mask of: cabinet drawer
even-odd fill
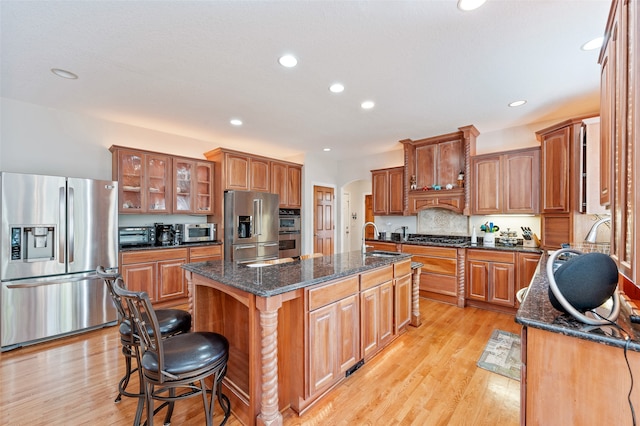
[[[187,248],[177,248],[175,249],[170,249],[148,250],[125,252],[121,252],[121,264],[129,264],[145,262],[150,262],[177,259],[187,259]]]
[[[213,256],[222,254],[222,245],[211,245],[207,246],[195,247],[189,248],[189,254],[190,258],[205,257]]]
[[[515,263],[515,253],[507,251],[480,250],[479,250],[467,250],[467,260],[477,260],[493,262]]]
[[[347,279],[313,288],[308,291],[308,300],[309,304],[308,309],[310,311],[326,305],[344,298],[350,295],[358,292],[358,277],[354,276]]]
[[[420,276],[420,290],[433,292],[450,296],[457,296],[457,291],[458,281],[456,277],[452,276],[439,275],[439,274],[422,273]]]
[[[402,252],[406,253],[422,255],[440,257],[450,258],[455,259],[457,258],[457,248],[435,247],[422,246],[414,245],[410,245],[404,244],[402,247]]]
[[[394,264],[394,277],[398,278],[411,273],[411,260],[407,260],[405,261],[399,262]]]
[[[450,259],[434,257],[414,256],[414,260],[423,264],[422,272],[434,273],[452,276],[455,276],[457,272],[457,259]]]
[[[361,274],[360,283],[360,289],[363,290],[370,288],[393,279],[393,265],[389,265],[372,271]]]

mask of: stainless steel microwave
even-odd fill
[[[205,242],[212,241],[216,241],[217,237],[216,223],[201,223],[199,224],[177,224],[176,228],[179,235],[179,239],[181,243]]]

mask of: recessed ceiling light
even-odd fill
[[[581,46],[581,50],[588,51],[598,49],[601,47],[604,39],[603,37],[599,37],[589,41]]]
[[[483,5],[486,1],[487,0],[459,0],[457,4],[457,6],[460,10],[465,11],[469,11],[474,10],[478,8]]]
[[[55,68],[51,68],[51,72],[60,77],[68,79],[78,79],[77,75],[69,71],[61,69]]]
[[[289,68],[295,67],[297,64],[297,59],[292,55],[284,55],[279,58],[278,62],[283,66]]]
[[[523,105],[526,104],[527,101],[525,100],[517,100],[519,101],[515,101],[508,104],[509,107],[518,107]]]
[[[241,126],[243,124],[242,120],[238,119],[231,119],[229,123],[235,126]]]
[[[340,83],[333,83],[329,88],[330,91],[334,93],[340,93],[344,91],[344,86]]]
[[[324,148],[323,150],[324,152],[328,152],[331,151],[331,148]]]
[[[361,103],[361,108],[366,109],[372,109],[375,105],[376,104],[372,101],[365,101]]]

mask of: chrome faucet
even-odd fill
[[[366,253],[367,249],[368,248],[373,246],[369,246],[365,245],[365,229],[367,225],[371,225],[373,226],[377,236],[379,233],[377,226],[372,222],[365,222],[362,228],[362,254]]]
[[[604,217],[595,222],[589,232],[585,238],[586,243],[587,242],[594,243],[596,242],[597,232],[598,227],[602,224],[606,222],[610,222],[611,218],[612,217]]]

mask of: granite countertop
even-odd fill
[[[516,315],[516,322],[522,325],[527,326],[608,345],[623,348],[626,343],[625,336],[629,335],[631,339],[628,349],[640,352],[640,325],[630,323],[629,318],[631,309],[621,296],[621,310],[616,324],[624,330],[623,333],[613,325],[597,326],[588,325],[578,321],[568,314],[557,310],[552,306],[548,296],[549,283],[546,271],[546,264],[549,256],[545,254],[541,259],[536,274],[531,283],[527,294]]]
[[[208,241],[204,242],[198,242],[190,243],[175,245],[153,246],[146,246],[124,247],[119,249],[120,252],[134,251],[147,250],[159,250],[163,249],[184,248],[204,246],[215,245],[221,245],[223,241]]]
[[[482,244],[482,239],[478,237],[478,244],[473,245],[469,242],[458,244],[445,244],[429,242],[405,241],[404,240],[398,241],[393,240],[386,238],[388,239],[366,239],[366,241],[375,242],[390,243],[408,245],[424,246],[441,247],[462,248],[480,249],[521,252],[530,253],[543,253],[542,249],[538,247],[525,247],[521,244],[513,245],[505,245],[500,243],[496,243],[490,246]]]
[[[391,257],[382,257],[364,256],[359,250],[339,254],[259,267],[251,267],[244,264],[237,264],[225,261],[210,261],[181,265],[184,269],[224,284],[258,296],[269,297],[284,293],[301,288],[360,273],[368,270],[387,265],[411,258],[411,254],[398,254]]]

